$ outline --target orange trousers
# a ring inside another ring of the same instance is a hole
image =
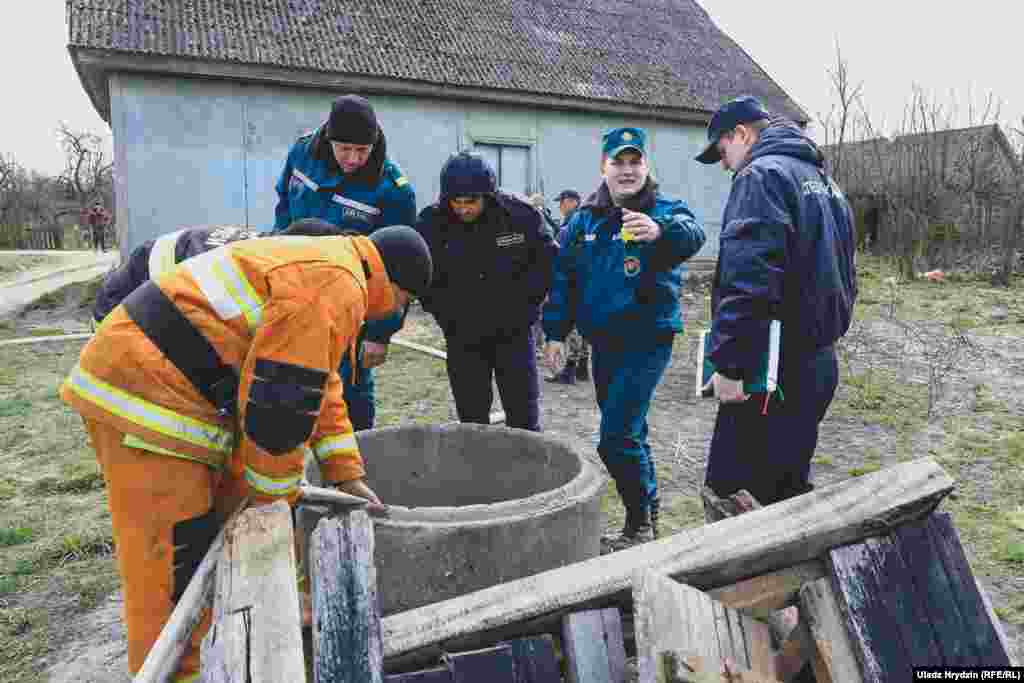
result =
[[[219,472],[202,463],[139,449],[124,445],[125,434],[114,427],[86,418],[85,424],[106,483],[119,571],[124,591],[124,619],[127,626],[129,669],[132,674],[137,673],[224,520],[240,503],[246,489],[239,476],[240,465],[233,460]],[[208,609],[184,652],[175,681],[193,681],[199,672],[199,647],[210,626],[210,614]]]

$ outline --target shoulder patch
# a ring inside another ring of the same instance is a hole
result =
[[[388,160],[386,167],[387,176],[392,180],[396,187],[400,188],[409,185],[409,181],[397,163]]]

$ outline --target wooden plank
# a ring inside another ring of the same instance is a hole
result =
[[[748,617],[743,620],[747,651],[749,655],[750,667],[753,671],[765,676],[776,676],[775,652],[772,646],[772,638],[769,625]]]
[[[714,677],[722,670],[723,659],[728,658],[737,670],[747,671],[760,677],[774,678],[774,659],[767,626],[730,608],[725,608],[702,592],[651,571],[639,572],[633,582],[633,600],[639,680],[643,683],[662,683],[671,677],[671,671],[666,669],[662,653],[668,651],[676,652],[693,665],[696,669]]]
[[[517,683],[561,683],[561,673],[552,637],[548,635],[516,639],[507,643],[515,663]]]
[[[641,546],[542,573],[388,617],[383,620],[385,659],[405,654],[404,661],[435,655],[440,645],[453,649],[478,647],[523,635],[527,627],[535,633],[556,625],[566,612],[628,603],[634,571],[650,569],[701,589],[715,588],[812,560],[832,548],[868,537],[929,513],[953,487],[953,481],[932,458],[923,458],[815,490],[810,493],[710,525],[694,528]]]
[[[714,617],[714,631],[717,638],[722,659],[728,659],[744,669],[749,669],[749,663],[746,656],[745,645],[741,636],[738,643],[735,640],[730,618],[727,609],[720,602],[712,600],[704,594],[700,594],[711,604]]]
[[[567,679],[568,683],[621,683],[625,674],[625,652],[619,612],[617,608],[571,613],[564,618],[562,626],[562,647],[566,662]]]
[[[797,604],[800,588],[806,583],[827,576],[824,563],[816,559],[781,570],[754,577],[708,591],[708,596],[730,607],[764,619],[769,613]]]
[[[929,534],[926,522],[916,522],[903,525],[895,530],[893,536],[900,545],[902,556],[919,591],[918,601],[921,605],[941,647],[941,659],[936,662],[949,666],[978,666],[978,656],[965,634],[969,627],[962,616],[957,596]]]
[[[383,676],[379,603],[373,554],[374,548],[373,523],[365,510],[355,509],[341,516],[321,519],[313,533],[310,544],[313,614],[313,652],[315,677],[317,681],[337,683],[379,683]]]
[[[384,683],[453,683],[451,671],[446,667],[444,668],[436,668],[415,672],[389,675],[384,677]]]
[[[203,643],[201,656],[204,679],[210,683],[272,683],[280,681],[305,681],[305,671],[291,514],[287,502],[278,502],[245,510],[226,531],[222,559],[218,564],[214,602],[213,624]]]
[[[226,529],[247,505],[247,501],[243,501],[227,522],[219,531],[174,609],[168,621],[164,626],[157,641],[149,651],[142,667],[133,679],[133,683],[161,683],[169,679],[176,671],[182,655],[197,624],[201,621],[204,611],[210,604],[212,600],[216,566],[223,548]]]
[[[702,657],[672,650],[668,650],[659,654],[660,668],[664,676],[656,681],[660,683],[780,683],[779,679],[740,667],[731,666],[726,674],[719,662],[710,663]],[[642,677],[640,683],[648,683]]]
[[[515,664],[510,648],[506,643],[495,647],[469,652],[446,655],[445,660],[452,676],[453,683],[516,683]]]
[[[806,622],[816,649],[816,655],[812,662],[817,683],[861,683],[863,680],[858,662],[851,645],[845,619],[837,602],[828,579],[822,578],[808,583],[800,590],[800,611],[802,619]]]
[[[978,584],[948,513],[939,513],[931,516],[925,521],[927,530],[952,586],[952,592],[966,625],[966,635],[978,657],[978,664],[982,666],[1011,666],[1007,642],[1000,623],[992,611]]]

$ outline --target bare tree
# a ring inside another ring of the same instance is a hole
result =
[[[67,194],[67,198],[82,207],[107,193],[113,164],[107,160],[103,148],[103,138],[93,133],[73,130],[66,124],[62,122],[57,131],[59,142],[65,154],[65,169],[59,179]]]
[[[863,89],[863,81],[855,85],[851,83],[848,64],[842,55],[838,40],[835,45],[836,55],[835,66],[827,69],[833,92],[838,100],[829,113],[821,122],[823,126],[826,145],[833,145],[832,173],[839,182],[843,182],[845,170],[843,162],[843,145],[850,139],[855,120],[854,104],[860,100]]]

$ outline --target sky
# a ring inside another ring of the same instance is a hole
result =
[[[827,113],[834,101],[827,70],[835,65],[835,46],[839,43],[853,83],[863,83],[863,100],[882,132],[890,133],[899,128],[905,104],[916,85],[949,109],[954,101],[960,115],[956,125],[966,125],[969,100],[981,107],[990,94],[1001,102],[1000,121],[1019,126],[1024,110],[1024,4],[1018,0],[975,0],[965,3],[912,0],[770,0],[698,0],[720,27],[737,42],[814,119]],[[54,132],[62,120],[75,130],[87,130],[105,137],[110,155],[110,128],[97,114],[80,83],[66,49],[67,35],[63,0],[36,0],[26,3],[0,0],[0,62],[4,70],[5,100],[0,112],[0,152],[29,168],[53,175],[63,170],[63,157]],[[813,135],[821,141],[821,126],[811,128]]]

